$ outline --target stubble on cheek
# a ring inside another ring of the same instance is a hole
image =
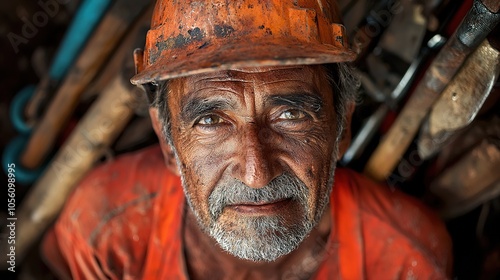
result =
[[[207,185],[203,182],[203,178],[200,172],[195,172],[196,168],[190,167],[189,163],[183,165],[181,169],[181,176],[182,184],[188,205],[192,211],[195,215],[200,226],[205,232],[212,222],[209,212],[208,197],[210,190],[205,186]]]

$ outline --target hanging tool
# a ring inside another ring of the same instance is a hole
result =
[[[429,116],[421,132],[418,143],[418,148],[419,154],[422,159],[426,159],[438,152],[451,136],[471,123],[474,119],[489,95],[500,72],[500,52],[490,45],[489,40],[485,40],[477,50],[469,57],[453,80],[444,91],[432,108]]]
[[[56,138],[61,131],[77,105],[81,95],[101,68],[130,25],[149,2],[149,1],[116,0],[98,27],[94,35],[90,40],[58,90],[47,110],[43,118],[36,128],[31,136],[25,151],[21,156],[21,164],[27,168],[36,168],[43,161],[54,146]]]
[[[47,94],[64,76],[97,25],[109,7],[111,0],[83,0],[75,14],[73,19],[64,36],[51,65],[48,75],[42,78],[39,84],[36,88],[32,85],[27,86],[16,96],[12,102],[17,106],[11,109],[11,120],[15,129],[19,132],[25,134],[30,133],[32,129],[32,125],[38,116],[39,107],[41,100],[45,98]],[[27,117],[25,120],[25,113]]]
[[[400,160],[418,131],[422,121],[439,95],[452,78],[467,56],[478,47],[500,20],[500,15],[497,10],[492,11],[479,0],[475,0],[473,6],[460,25],[458,29],[443,48],[433,62],[403,110],[368,162],[365,168],[365,174],[376,180],[381,181],[388,177]]]
[[[86,113],[63,146],[58,152],[45,172],[32,188],[19,207],[16,242],[16,261],[21,262],[28,250],[56,217],[63,206],[72,189],[112,144],[127,124],[133,115],[138,100],[142,101],[140,89],[130,84],[129,79],[134,73],[134,64],[130,56],[134,49],[144,45],[145,31],[151,17],[152,9],[147,9],[131,30],[127,31],[127,36],[120,44],[120,49],[113,57],[110,65],[117,65],[116,60],[125,61],[119,65],[121,69],[115,69],[116,75],[92,106]],[[0,244],[0,252],[6,252],[9,244],[5,243]],[[0,264],[5,266],[4,258],[7,254],[3,253],[0,257]]]
[[[497,169],[500,164],[500,146],[497,138],[488,138],[484,139],[461,157],[455,160],[456,162],[441,172],[439,176],[433,180],[430,186],[430,191],[442,199],[444,204],[441,207],[440,213],[443,218],[450,219],[464,214],[485,202],[494,198],[500,195],[500,174]]]
[[[345,166],[362,154],[366,147],[378,130],[382,122],[390,110],[396,108],[409,91],[418,71],[431,53],[436,50],[442,47],[446,40],[440,35],[434,35],[427,43],[417,58],[412,63],[397,86],[390,95],[389,99],[385,103],[381,104],[377,110],[369,117],[353,139],[351,144],[341,160],[341,164]]]

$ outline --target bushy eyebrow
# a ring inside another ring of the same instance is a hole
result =
[[[300,109],[317,113],[319,113],[323,107],[324,103],[321,97],[317,95],[308,93],[289,93],[291,94],[277,95],[272,95],[266,98],[266,102],[270,102],[270,105],[277,106],[287,106]]]
[[[186,123],[191,122],[201,116],[209,114],[215,111],[221,111],[234,109],[234,106],[228,98],[205,98],[193,97],[186,100],[185,105],[182,106],[180,114],[182,121]],[[303,110],[316,113],[320,113],[320,112],[324,105],[324,103],[321,97],[317,95],[308,93],[304,93],[293,93],[276,95],[272,95],[265,98],[265,103],[272,106],[286,106]]]
[[[182,121],[186,122],[191,122],[200,116],[208,114],[215,111],[222,110],[226,110],[230,109],[234,107],[231,103],[227,98],[201,98],[193,97],[195,98],[190,98],[182,108],[180,114]]]

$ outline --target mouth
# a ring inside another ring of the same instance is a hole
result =
[[[268,215],[273,214],[281,210],[286,207],[292,202],[292,198],[288,198],[269,202],[262,202],[254,203],[252,202],[236,204],[228,205],[227,208],[243,214],[253,214]]]

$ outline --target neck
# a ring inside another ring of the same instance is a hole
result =
[[[309,279],[318,268],[325,254],[332,224],[330,212],[330,208],[326,207],[320,222],[311,232],[296,250],[285,256],[283,256],[272,262],[256,262],[240,259],[222,250],[215,240],[202,231],[196,219],[189,206],[186,206],[186,210],[185,223],[183,228],[185,260],[190,279],[205,279],[208,272],[213,279],[279,279],[295,276],[295,279]]]

